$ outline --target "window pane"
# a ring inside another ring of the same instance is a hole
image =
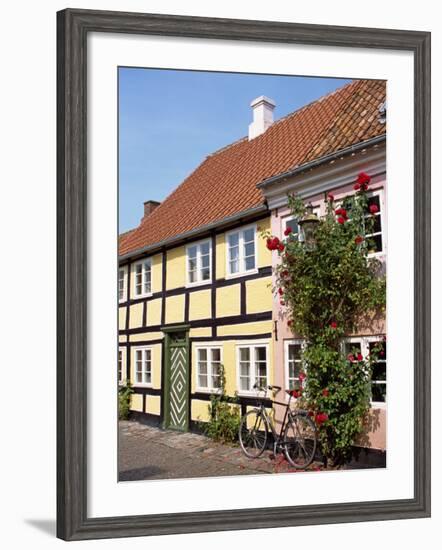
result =
[[[235,273],[239,272],[239,264],[238,260],[234,260],[236,261],[230,261],[229,264],[229,269],[230,273]]]
[[[248,348],[240,348],[240,361],[249,361],[250,359],[250,349]]]
[[[218,348],[213,348],[211,351],[211,358],[212,362],[220,362],[221,350]]]
[[[368,247],[369,253],[382,252],[382,235],[377,235],[371,236],[367,239],[368,243]]]
[[[209,255],[205,255],[201,257],[201,266],[204,268],[209,267],[210,263],[210,259]]]
[[[235,234],[230,234],[228,237],[228,243],[230,248],[235,247],[239,245],[239,233],[233,233]]]
[[[255,231],[254,233],[254,228],[248,228],[250,229],[246,229],[243,233],[243,238],[245,243],[247,243],[251,241],[254,241],[254,237]]]
[[[296,218],[291,218],[285,221],[285,229],[289,228],[290,227],[292,231],[293,234],[295,234],[299,233],[299,227]]]
[[[208,255],[210,250],[210,243],[208,242],[204,242],[206,243],[202,243],[200,247],[202,256],[203,255]]]
[[[386,379],[386,363],[384,362],[380,362],[373,364],[372,380],[380,380],[385,381]]]
[[[194,258],[196,258],[197,254],[197,246],[192,246],[188,248],[188,255],[189,259]]]
[[[250,256],[245,259],[245,270],[251,270],[255,268],[255,258],[254,256]]]
[[[245,244],[244,249],[244,253],[245,257],[253,256],[255,253],[255,247],[254,242],[249,243]]]
[[[379,402],[385,402],[386,400],[386,384],[382,384],[376,383],[372,385],[372,401]]]
[[[189,282],[196,282],[196,271],[190,271],[189,274]]]
[[[207,384],[208,379],[206,373],[205,375],[201,374],[200,374],[198,378],[198,382],[199,386],[203,388],[207,388],[208,387]]]
[[[246,391],[248,391],[250,388],[249,382],[249,378],[244,377],[240,377],[240,389]]]
[[[202,271],[202,280],[209,280],[210,278],[210,269],[208,268],[204,268]]]
[[[301,358],[301,345],[299,344],[290,344],[288,347],[288,351],[289,361],[298,360],[302,359]]]
[[[230,260],[234,260],[238,259],[239,255],[239,247],[237,246],[233,247],[232,246],[229,250],[229,256]]]
[[[379,208],[377,209],[380,210],[380,197],[379,195],[375,195],[368,198],[367,205],[367,211],[369,214],[370,210],[370,206],[375,205]]]
[[[256,361],[266,361],[266,347],[256,347],[255,350],[255,357]]]
[[[194,258],[189,258],[188,265],[190,271],[192,271],[196,270],[197,266],[197,264],[196,257]]]
[[[199,350],[198,348],[198,360],[201,361],[207,361],[207,349],[200,348]]]

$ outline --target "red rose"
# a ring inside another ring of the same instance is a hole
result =
[[[330,202],[333,202],[335,199],[334,195],[331,193],[329,193],[327,197]]]
[[[310,410],[309,412],[308,410],[308,416],[313,417],[314,416],[314,412]]]
[[[361,353],[358,353],[357,355],[357,359],[358,361],[362,361],[363,359],[363,357]]]
[[[302,391],[300,390],[293,389],[291,393],[294,398],[298,398],[302,395]]]
[[[288,320],[287,323],[287,324],[290,328],[292,325],[292,320]]]
[[[280,304],[281,306],[285,306],[285,302],[282,300],[281,299]]]
[[[338,215],[342,215],[342,208],[339,208],[335,210],[335,214]]]
[[[277,249],[280,243],[279,239],[276,237],[272,237],[274,238],[268,238],[266,242],[266,245],[268,249],[272,251]]]
[[[286,277],[290,274],[289,273],[287,270],[285,270],[281,272],[281,277],[285,278]]]
[[[318,424],[322,424],[324,422],[328,420],[328,415],[325,413],[317,413],[315,417],[315,419]]]
[[[364,238],[362,236],[358,235],[357,237],[356,235],[355,241],[356,245],[357,245],[361,244],[364,240]]]
[[[330,324],[330,326],[332,329],[336,329],[337,327],[337,323],[336,321],[332,321]]]
[[[369,184],[371,180],[371,177],[367,174],[364,172],[360,172],[358,175],[357,179],[357,183],[358,183],[365,186]]]
[[[371,204],[373,205],[370,205],[369,209],[371,214],[374,214],[378,212],[379,210],[378,206],[375,204]]]
[[[356,183],[353,187],[354,190],[358,191],[360,189],[361,185],[358,183]]]
[[[339,224],[342,224],[340,225],[344,224],[346,220],[341,215],[337,220]]]
[[[292,233],[292,229],[291,227],[287,227],[284,232],[284,235],[287,236],[291,234]]]
[[[328,397],[329,395],[329,390],[326,388],[322,390],[322,394],[324,397]]]
[[[282,296],[284,292],[282,288],[280,288],[278,289],[278,293],[281,297]]]
[[[281,252],[283,251],[285,247],[284,243],[280,242],[279,243],[277,246],[278,250]]]
[[[299,379],[301,382],[305,380],[306,376],[306,375],[304,372],[300,372],[299,375]]]
[[[341,208],[340,210],[342,211],[340,213],[342,217],[347,218],[347,212],[345,208]]]
[[[350,353],[349,355],[348,353],[347,359],[351,362],[353,362],[355,360],[354,355]]]

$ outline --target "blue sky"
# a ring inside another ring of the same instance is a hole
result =
[[[242,74],[131,68],[119,68],[119,233],[138,225],[143,213],[143,202],[150,199],[161,201],[212,152],[247,135],[252,116],[250,101],[261,95],[265,95],[277,102],[274,114],[276,120],[348,82],[342,79]]]

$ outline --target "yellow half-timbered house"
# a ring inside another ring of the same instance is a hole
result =
[[[255,381],[262,385],[274,384],[276,370],[285,368],[274,364],[277,321],[273,318],[272,255],[260,233],[271,230],[271,214],[259,185],[263,181],[291,170],[328,153],[325,137],[336,127],[339,139],[329,140],[332,151],[352,145],[352,136],[338,134],[346,116],[353,116],[369,105],[360,101],[361,96],[375,97],[376,88],[368,81],[356,81],[273,123],[274,102],[263,95],[252,102],[253,119],[248,136],[210,155],[161,204],[151,201],[145,202],[143,218],[137,228],[120,235],[118,280],[119,322],[118,372],[120,383],[130,379],[134,389],[131,408],[134,413],[152,423],[177,430],[195,429],[207,420],[210,395],[218,390],[221,364],[225,374],[227,394],[236,394],[243,412],[256,403]],[[362,135],[353,136],[356,143],[371,138],[379,129],[367,124]],[[379,107],[375,100],[371,108],[375,112]]]

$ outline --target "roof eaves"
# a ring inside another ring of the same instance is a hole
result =
[[[259,214],[268,211],[267,205],[263,203],[259,205],[226,217],[216,221],[180,234],[176,235],[164,240],[129,252],[119,256],[119,260],[122,261],[130,259],[130,258],[151,252],[165,246],[169,246],[173,244],[177,244],[182,241],[196,236],[209,230],[218,228],[233,222],[241,220],[243,218]]]
[[[298,166],[297,166],[290,170],[268,178],[257,184],[257,188],[261,189],[265,188],[286,178],[294,176],[306,170],[317,167],[338,157],[344,156],[361,150],[362,149],[376,145],[386,140],[386,134],[380,135],[339,150],[333,152]]]

